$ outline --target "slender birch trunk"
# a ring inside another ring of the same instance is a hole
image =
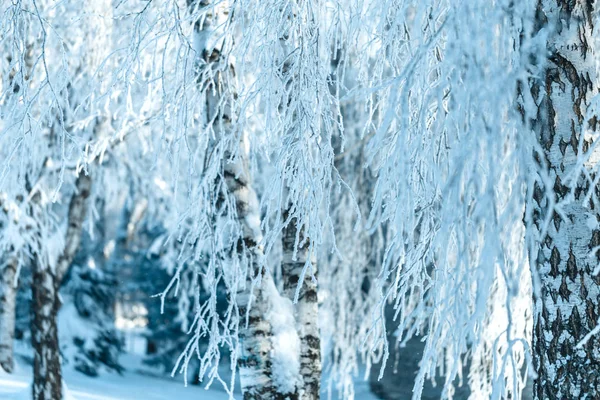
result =
[[[12,373],[14,368],[14,359],[13,350],[15,327],[16,298],[17,292],[16,278],[18,263],[17,257],[8,257],[5,264],[0,266],[0,360],[0,366],[5,372]]]
[[[272,363],[270,359],[272,347],[271,338],[272,334],[270,322],[265,318],[269,305],[269,292],[277,290],[270,275],[263,270],[262,262],[264,257],[260,224],[260,211],[257,196],[251,184],[250,170],[248,165],[249,149],[246,133],[243,133],[237,146],[223,152],[223,156],[220,160],[227,190],[235,205],[235,215],[242,232],[237,244],[237,256],[242,258],[241,262],[249,262],[246,282],[240,282],[236,295],[240,321],[239,339],[241,344],[238,357],[238,365],[243,396],[244,400],[273,399],[287,399],[290,395],[279,392],[273,381]],[[207,48],[207,41],[217,36],[211,35],[219,24],[217,20],[229,14],[228,4],[206,0],[190,1],[190,8],[209,8],[203,21],[196,21],[194,27],[194,43],[197,53],[203,60],[198,63],[199,69],[208,68],[215,72],[213,79],[205,88],[207,108],[207,121],[212,121],[217,141],[224,140],[229,135],[234,135],[232,127],[232,110],[229,100],[223,96],[231,95],[228,79],[235,75],[232,64],[223,65],[220,46],[212,49]]]
[[[310,247],[310,238],[305,237],[304,229],[298,229],[298,219],[290,216],[290,205],[282,211],[283,222],[287,222],[282,231],[282,265],[283,295],[294,302],[294,315],[298,334],[300,341],[300,374],[302,382],[298,395],[301,400],[312,400],[320,398],[321,362],[320,335],[318,321],[317,260]],[[286,90],[289,89],[295,77],[288,74],[292,66],[289,59],[282,63],[282,75],[286,81]],[[284,52],[288,47],[289,34],[281,40]]]
[[[256,221],[260,221],[260,216],[257,197],[249,179],[247,166],[242,165],[247,161],[245,155],[237,155],[240,159],[235,163],[225,163],[224,168],[228,191],[235,199],[238,222],[242,228],[243,234],[238,247],[250,253],[250,264],[247,279],[244,286],[240,286],[237,293],[240,321],[240,334],[241,350],[238,363],[244,400],[265,399],[285,399],[290,396],[279,392],[273,381],[272,363],[270,359],[272,347],[271,338],[272,334],[270,322],[265,318],[269,305],[268,292],[276,289],[269,273],[264,271],[261,262],[264,256],[261,243],[262,234]],[[260,276],[259,283],[256,287],[252,282]],[[240,173],[240,166],[244,172]]]
[[[92,181],[91,177],[83,172],[80,172],[75,184],[76,191],[73,195],[70,202],[68,214],[68,225],[66,234],[65,247],[62,253],[59,257],[56,267],[57,272],[57,276],[60,282],[66,273],[72,262],[81,243],[83,225],[89,206],[88,200],[92,187]]]
[[[593,16],[595,4],[588,0],[539,0],[537,25],[549,29],[547,46],[549,57],[542,81],[533,85],[532,93],[538,108],[538,115],[534,124],[545,159],[548,175],[553,187],[543,187],[541,183],[534,188],[534,222],[541,231],[551,201],[564,202],[562,215],[554,212],[545,237],[541,238],[537,259],[537,267],[541,283],[541,296],[535,300],[533,344],[534,364],[538,376],[534,384],[534,399],[600,399],[600,338],[594,335],[580,348],[576,345],[597,325],[600,314],[600,277],[593,274],[599,258],[590,257],[590,251],[600,245],[600,212],[597,201],[586,197],[591,190],[596,197],[600,186],[594,180],[597,174],[598,160],[597,149],[591,155],[589,150],[598,127],[597,115],[587,115],[590,100],[598,94],[599,83],[595,65],[599,54],[595,53]],[[579,172],[577,162],[590,155]],[[586,178],[585,169],[591,175]],[[571,184],[572,177],[578,180]]]
[[[290,218],[290,204],[282,211],[283,221],[287,223],[282,230],[282,267],[283,295],[294,302],[294,315],[300,343],[300,373],[303,385],[299,388],[299,398],[305,400],[320,399],[321,361],[320,336],[318,324],[317,263],[316,256],[310,249],[310,238],[305,237],[304,229],[298,230],[298,221],[295,217]],[[282,50],[281,73],[288,98],[284,97],[283,102],[280,106],[280,112],[291,103],[291,96],[297,95],[292,88],[297,78],[294,74],[294,62],[289,55],[299,46],[291,31],[293,27],[287,26],[288,31],[283,33],[279,40]],[[294,0],[285,5],[280,11],[291,22],[298,17],[296,9],[301,1]],[[299,116],[294,111],[294,121],[298,126],[302,126],[298,121]]]
[[[16,309],[18,257],[8,254],[0,255],[0,363],[0,367],[6,372],[11,373],[14,368],[14,340],[16,316]],[[19,75],[19,69],[15,68],[10,71],[8,80],[9,86],[13,89],[6,91],[6,105],[18,100],[19,96],[23,94],[25,84],[30,82]],[[31,74],[33,66],[33,50],[34,44],[27,41],[27,38],[21,38],[24,49],[22,56],[25,65],[23,69],[27,75]],[[15,22],[22,28],[23,21],[15,17]],[[7,58],[9,63],[13,61],[14,55],[8,55]],[[0,206],[4,208],[1,212],[9,211],[3,206],[0,198]]]
[[[297,221],[294,217],[284,229],[282,235],[282,274],[284,287],[283,294],[293,302],[298,291],[297,303],[295,305],[295,314],[300,343],[300,371],[303,382],[303,387],[301,391],[301,399],[306,400],[320,399],[321,360],[320,337],[318,322],[318,313],[317,278],[317,264],[315,255],[310,250],[310,241],[304,237],[303,229],[298,233]],[[287,209],[284,213],[284,220],[288,219]],[[297,237],[299,240],[297,247],[296,243]],[[305,266],[308,270],[304,274]]]
[[[73,195],[69,207],[65,247],[54,268],[45,265],[36,257],[33,270],[32,295],[32,312],[33,316],[31,329],[32,343],[34,351],[33,400],[62,400],[62,380],[60,360],[60,349],[58,340],[57,315],[60,307],[59,292],[60,284],[74,257],[81,241],[82,227],[87,212],[88,204],[87,200],[91,190],[92,179],[82,172],[76,180],[76,191]]]

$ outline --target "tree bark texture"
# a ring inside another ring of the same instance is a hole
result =
[[[91,190],[92,182],[91,177],[81,172],[76,181],[76,191],[73,195],[70,202],[68,214],[68,225],[66,234],[65,247],[62,253],[59,257],[56,268],[57,272],[57,277],[60,283],[66,273],[72,262],[81,243],[83,223],[86,216],[89,205],[88,200]]]
[[[279,393],[273,382],[271,357],[272,345],[271,339],[272,330],[266,315],[269,305],[269,289],[276,290],[270,275],[263,270],[262,263],[264,256],[262,245],[262,233],[260,229],[260,211],[257,196],[251,184],[251,178],[248,162],[248,147],[244,133],[236,147],[223,151],[221,160],[223,175],[227,192],[235,206],[234,210],[241,232],[237,245],[236,257],[241,257],[240,263],[248,262],[248,270],[246,282],[241,282],[236,294],[240,324],[239,332],[240,348],[238,358],[238,365],[243,396],[244,400],[273,399],[288,399],[288,394]],[[198,64],[200,71],[207,68],[213,70],[213,81],[206,87],[199,88],[206,93],[207,111],[207,121],[213,121],[213,127],[217,141],[223,140],[229,135],[234,135],[232,128],[232,112],[228,99],[222,97],[231,94],[225,86],[234,74],[233,66],[222,59],[219,45],[212,49],[207,49],[207,41],[219,25],[219,18],[230,12],[225,3],[219,2],[214,3],[209,0],[189,0],[190,10],[208,8],[203,22],[196,21],[194,25],[194,44],[197,54],[202,60]],[[260,282],[257,286],[254,282]]]
[[[88,204],[87,200],[91,190],[91,178],[82,172],[76,180],[76,191],[73,195],[69,206],[65,247],[54,269],[41,263],[37,256],[34,262],[32,288],[32,312],[33,316],[31,329],[32,345],[34,350],[33,393],[33,400],[62,400],[62,380],[60,358],[60,350],[58,338],[57,315],[60,307],[59,290],[62,279],[73,259],[81,241],[82,227],[87,212]]]
[[[18,263],[17,257],[8,257],[4,265],[0,265],[0,360],[0,366],[5,372],[12,373],[14,368],[14,360],[13,349],[16,315],[16,299],[17,291],[16,278]]]
[[[300,372],[302,383],[299,389],[299,398],[303,400],[320,399],[321,361],[320,334],[318,325],[317,262],[315,254],[310,251],[310,238],[305,237],[305,233],[303,228],[298,229],[299,221],[294,217],[290,218],[290,208],[283,209],[283,220],[285,224],[282,233],[282,267],[283,295],[293,302],[297,300],[294,306],[294,314],[296,326],[300,341]],[[292,101],[291,97],[298,93],[293,88],[295,82],[298,78],[294,73],[294,64],[293,57],[289,56],[294,50],[298,50],[299,46],[292,34],[293,26],[286,27],[280,39],[283,58],[281,62],[281,75],[287,96],[284,96],[280,111]],[[279,10],[290,22],[298,18],[297,11],[300,2],[294,0],[288,3]],[[294,122],[299,126],[303,126],[298,121],[299,115],[294,112]]]
[[[6,372],[11,373],[14,368],[14,340],[16,317],[17,275],[18,265],[18,258],[7,254],[0,254],[0,362],[0,367]],[[6,103],[17,101],[24,88],[17,81],[18,77],[22,79],[25,77],[18,76],[19,71],[15,68],[10,71],[8,83],[13,89],[6,92]],[[25,64],[24,70],[28,76],[33,68],[33,44],[24,40],[25,50],[23,56]],[[13,55],[7,55],[8,61],[11,62]],[[0,199],[0,206],[4,208]],[[6,208],[1,212],[7,212]]]
[[[246,174],[238,174],[237,168],[232,168],[232,164],[225,164],[225,174],[228,191],[235,198],[237,217],[243,233],[238,253],[250,252],[250,264],[245,285],[240,287],[237,293],[237,301],[239,309],[241,351],[238,362],[244,400],[271,399],[288,399],[287,395],[279,392],[273,381],[272,362],[270,358],[272,347],[271,338],[272,334],[271,325],[266,318],[269,302],[267,285],[276,291],[271,276],[263,270],[261,263],[263,256],[263,246],[259,244],[262,239],[262,234],[254,221],[259,221],[260,216],[257,197]],[[260,284],[253,287],[252,280],[260,275]]]
[[[533,344],[534,364],[538,376],[534,384],[534,397],[539,400],[558,399],[600,399],[600,339],[593,336],[581,349],[575,346],[597,325],[600,312],[600,277],[593,274],[599,258],[590,256],[591,250],[600,245],[600,214],[597,201],[586,197],[591,190],[598,197],[600,186],[595,181],[598,154],[591,154],[580,171],[576,171],[578,160],[590,155],[591,137],[597,131],[597,116],[588,116],[587,109],[593,96],[597,96],[599,84],[595,65],[597,57],[593,40],[594,30],[592,16],[595,6],[593,0],[540,0],[538,4],[537,21],[538,28],[545,27],[550,31],[547,44],[548,60],[541,81],[532,84],[532,94],[538,108],[538,114],[534,124],[545,160],[538,159],[539,167],[550,177],[551,188],[537,182],[533,192],[533,222],[541,232],[550,204],[567,200],[562,207],[562,215],[554,212],[545,237],[541,238],[536,262],[541,284],[540,297],[535,299]],[[568,182],[573,177],[578,180],[572,184]]]
[[[48,267],[43,267],[36,261],[33,271],[32,290],[32,312],[33,316],[31,329],[32,345],[34,350],[33,395],[33,400],[62,400],[62,382],[60,360],[60,352],[58,340],[57,322],[56,318],[60,305],[58,294],[59,283],[55,272]]]
[[[320,338],[318,323],[317,269],[316,257],[309,250],[310,241],[304,235],[302,230],[298,236],[297,220],[293,218],[284,229],[282,235],[282,250],[283,254],[282,267],[282,272],[284,287],[284,295],[294,302],[299,287],[297,302],[295,306],[295,315],[300,342],[300,371],[303,383],[301,390],[301,400],[314,400],[320,398],[321,361]],[[287,212],[284,212],[284,220],[288,219]],[[296,246],[297,235],[299,239],[298,246]],[[306,265],[308,270],[303,274]]]

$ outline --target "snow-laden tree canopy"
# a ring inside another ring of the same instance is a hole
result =
[[[400,345],[415,335],[427,342],[413,396],[418,399],[424,380],[439,374],[445,377],[444,396],[451,396],[457,376],[486,398],[518,397],[527,377],[531,323],[531,264],[537,259],[537,244],[562,203],[547,204],[544,226],[534,225],[533,186],[551,189],[531,122],[537,116],[537,100],[528,88],[544,68],[547,37],[553,26],[536,27],[536,1],[503,0],[326,0],[106,1],[85,5],[77,1],[13,0],[0,8],[0,163],[0,248],[25,260],[32,251],[52,257],[62,247],[59,205],[71,191],[77,171],[99,179],[93,194],[107,199],[130,185],[149,202],[147,213],[167,227],[163,263],[174,278],[163,294],[177,293],[182,308],[193,308],[196,317],[189,322],[190,342],[177,367],[184,370],[191,357],[200,357],[202,378],[221,381],[217,369],[224,347],[233,350],[232,369],[235,365],[244,318],[240,317],[237,293],[249,275],[253,291],[265,278],[251,269],[254,262],[275,278],[275,287],[281,290],[282,231],[293,223],[297,228],[295,247],[306,246],[317,262],[321,316],[336,315],[336,330],[322,329],[332,381],[346,397],[352,395],[350,376],[357,373],[359,362],[374,363],[390,354],[385,332],[395,329]],[[241,179],[253,192],[233,194],[227,179]],[[227,312],[217,313],[218,288],[229,292]],[[238,244],[252,231],[262,252]],[[395,326],[386,326],[383,310],[391,304],[396,312]],[[240,202],[259,211],[240,218]],[[310,256],[304,265],[303,276],[314,275]],[[197,342],[210,336],[210,345],[201,353]],[[469,364],[469,376],[461,376],[465,362]]]

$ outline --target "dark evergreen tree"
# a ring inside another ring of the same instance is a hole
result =
[[[168,287],[172,277],[172,268],[165,264],[165,260],[169,260],[161,249],[166,236],[163,227],[145,224],[138,235],[137,241],[147,244],[145,248],[140,248],[136,251],[130,251],[129,255],[130,263],[138,267],[130,269],[136,274],[128,281],[137,286],[135,291],[131,290],[130,295],[136,294],[143,303],[148,312],[147,317],[148,323],[146,331],[147,353],[144,364],[158,368],[162,372],[170,373],[175,365],[177,360],[184,351],[191,337],[188,333],[189,325],[194,317],[193,299],[196,293],[176,293],[172,288],[166,295],[162,305],[160,294]],[[199,364],[198,359],[192,358],[188,367],[188,381],[194,384],[199,384],[198,372]],[[226,305],[226,293],[224,288],[220,288],[217,307],[220,312],[224,312]],[[201,290],[198,294],[200,298],[200,305],[208,300],[208,293]],[[208,337],[203,337],[199,344],[201,353],[208,344]],[[183,267],[183,271],[191,271],[194,269]],[[191,279],[190,275],[181,279]],[[123,265],[125,270],[130,268]]]
[[[95,224],[93,236],[88,232],[84,231],[80,248],[61,291],[65,303],[61,311],[60,322],[68,326],[61,326],[61,346],[64,358],[77,370],[89,376],[97,376],[102,368],[120,373],[124,370],[119,361],[119,355],[123,349],[123,338],[115,326],[115,303],[119,288],[114,266],[106,251],[107,243],[108,219],[103,202],[99,202],[96,207],[102,214]]]
[[[75,369],[89,376],[98,376],[101,367],[121,373],[124,369],[119,363],[118,357],[122,350],[122,340],[121,336],[114,326],[114,289],[116,285],[116,281],[113,276],[105,271],[87,266],[73,265],[69,283],[65,290],[74,305],[75,315],[68,315],[68,318],[77,318],[76,324],[86,328],[81,330],[72,331],[68,332],[72,337],[72,343],[66,343],[65,346],[74,345],[76,349],[72,358]],[[69,308],[64,308],[67,313]]]

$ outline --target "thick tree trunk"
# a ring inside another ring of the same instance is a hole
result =
[[[33,316],[31,329],[32,343],[34,351],[33,394],[33,400],[62,400],[62,382],[60,360],[60,353],[56,318],[60,304],[59,305],[58,290],[59,284],[56,274],[48,267],[44,267],[36,261],[33,271],[32,290],[32,312]]]
[[[302,281],[295,307],[295,314],[300,341],[300,371],[303,382],[301,397],[304,400],[320,399],[321,360],[320,337],[318,323],[318,309],[317,282],[312,278],[317,276],[317,265],[315,256],[311,253],[309,248],[310,242],[304,238],[303,232],[300,232],[298,246],[295,245],[298,233],[296,219],[292,219],[282,232],[282,250],[283,254],[282,269],[285,296],[294,302],[300,281]],[[284,212],[284,220],[288,219],[287,212]],[[304,266],[308,267],[303,277]]]
[[[0,359],[0,366],[5,372],[12,373],[14,368],[13,346],[15,329],[16,296],[17,294],[16,277],[18,262],[16,257],[10,257],[4,265],[0,265]]]
[[[58,294],[62,279],[73,259],[81,241],[82,226],[87,212],[88,204],[87,200],[91,190],[91,178],[82,172],[76,180],[76,191],[73,195],[69,207],[65,248],[57,261],[55,269],[43,264],[39,259],[35,260],[33,271],[32,292],[32,312],[33,316],[31,329],[32,343],[34,351],[33,400],[62,400],[62,381],[60,359],[60,351],[56,318],[60,305]]]
[[[591,140],[586,131],[596,134],[597,116],[587,115],[586,110],[593,96],[597,96],[599,84],[595,66],[598,55],[594,52],[593,0],[539,0],[537,26],[546,26],[550,32],[548,42],[549,59],[542,82],[533,85],[532,93],[538,107],[538,115],[534,125],[538,134],[539,142],[544,151],[545,161],[552,187],[543,187],[541,183],[534,188],[534,222],[540,231],[543,227],[549,204],[553,201],[559,202],[569,199],[562,207],[562,215],[554,212],[545,237],[541,238],[537,261],[537,265],[541,286],[541,297],[535,299],[533,346],[535,368],[538,376],[534,385],[535,399],[600,399],[600,339],[593,336],[581,349],[575,346],[597,325],[600,314],[600,277],[592,274],[599,261],[590,256],[590,251],[600,245],[600,211],[598,202],[585,197],[591,191],[597,197],[600,186],[592,187],[591,183],[596,175],[598,156],[594,154],[582,167],[592,176],[585,177],[583,171],[577,171],[579,160],[589,154]],[[578,179],[572,185],[570,179]]]

